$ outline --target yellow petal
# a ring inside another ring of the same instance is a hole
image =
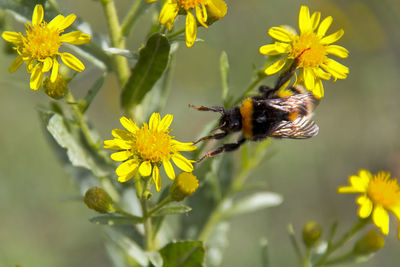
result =
[[[43,77],[42,66],[41,62],[34,67],[34,68],[30,78],[30,88],[33,90],[38,90],[41,85]]]
[[[64,63],[69,67],[74,70],[78,72],[82,72],[85,68],[85,67],[81,61],[73,55],[69,53],[60,53],[61,58]]]
[[[163,163],[164,169],[168,177],[173,180],[175,177],[175,173],[172,165],[170,161],[168,160],[163,160]]]
[[[145,2],[150,3],[152,3],[157,1],[159,0],[148,0]]]
[[[17,56],[14,60],[10,67],[9,68],[9,72],[12,73],[16,71],[22,64],[24,62],[22,57],[21,56]]]
[[[349,52],[348,51],[348,50],[343,47],[335,45],[330,45],[326,47],[326,51],[329,55],[330,54],[337,56],[341,58],[347,58]]]
[[[132,134],[127,131],[120,129],[113,129],[112,131],[112,135],[116,138],[117,138],[127,141],[131,141],[132,139]]]
[[[293,39],[293,35],[285,29],[281,27],[272,27],[268,30],[268,34],[273,38],[279,41],[289,43],[287,42],[291,42]]]
[[[193,171],[193,167],[192,163],[183,156],[182,155],[178,153],[174,153],[171,157],[176,166],[182,170],[186,172],[191,172]]]
[[[160,13],[159,19],[159,23],[165,25],[167,25],[169,30],[171,30],[173,22],[178,14],[179,8],[178,4],[172,1],[173,0],[168,0],[164,5]]]
[[[312,69],[313,68],[304,68],[303,70],[303,74],[305,86],[308,90],[312,91],[314,89],[315,81],[315,75]]]
[[[330,16],[328,16],[322,21],[317,31],[317,35],[320,39],[321,38],[325,35],[331,24],[333,20],[334,19]]]
[[[160,114],[158,113],[153,113],[150,118],[149,123],[149,129],[155,131],[158,129],[158,126],[160,122]]]
[[[374,209],[372,216],[373,223],[381,230],[382,234],[387,235],[389,232],[389,216],[386,210],[381,206],[376,206]]]
[[[312,26],[310,17],[309,8],[306,6],[301,6],[299,14],[298,22],[301,35],[302,33],[308,32],[312,30]]]
[[[138,130],[139,130],[138,126],[130,119],[129,119],[125,117],[121,117],[120,120],[121,125],[130,132],[133,133],[134,133]]]
[[[265,45],[259,48],[259,50],[260,54],[272,56],[275,55],[277,55],[290,52],[289,51],[289,44],[277,42],[276,42],[273,44]]]
[[[35,6],[33,13],[32,20],[32,24],[33,26],[38,25],[42,22],[44,17],[44,13],[43,6],[39,4]]]
[[[316,76],[325,80],[329,80],[331,78],[331,74],[328,73],[319,68],[315,68],[317,69],[314,69],[314,72]]]
[[[206,8],[209,19],[210,18],[213,20],[218,20],[224,17],[227,13],[227,5],[224,1],[220,0],[209,0],[208,2],[207,0]]]
[[[321,67],[326,71],[331,74],[336,79],[344,79],[346,78],[348,73],[349,73],[349,69],[345,66],[333,60],[328,58],[325,64],[321,64]]]
[[[186,43],[187,47],[192,47],[196,39],[197,29],[197,23],[192,13],[191,12],[187,12],[186,22],[185,29],[185,35]]]
[[[114,139],[112,140],[105,140],[104,143],[104,148],[114,150],[125,150],[133,148],[131,146],[131,145],[127,142],[120,139]]]
[[[204,5],[201,6],[203,7],[196,6],[195,8],[195,12],[197,20],[203,27],[208,28],[208,27],[205,23],[207,20],[207,13],[205,12]]]
[[[153,180],[155,184],[157,192],[159,192],[161,187],[161,181],[162,183],[159,171],[159,168],[156,166],[153,167],[153,172],[152,174]]]
[[[133,155],[131,151],[127,150],[123,151],[116,152],[112,154],[111,155],[111,159],[115,161],[124,161],[128,159]]]
[[[313,94],[315,98],[320,99],[324,97],[324,92],[323,85],[321,79],[317,79],[315,82],[315,85],[313,90],[312,91]]]
[[[274,63],[266,68],[264,72],[265,72],[266,75],[271,75],[276,73],[280,71],[285,65],[287,59],[286,57],[278,60]]]
[[[76,31],[61,35],[60,38],[61,42],[66,43],[74,44],[75,45],[79,45],[84,44],[90,41],[91,38],[90,35],[82,33],[81,31]]]
[[[49,27],[47,28],[53,29],[57,29],[58,25],[61,25],[65,18],[63,15],[59,14],[50,21],[47,26]]]
[[[58,75],[59,65],[57,58],[54,58],[53,61],[53,67],[52,72],[50,78],[50,80],[53,84],[56,80]]]
[[[51,68],[53,64],[53,61],[51,57],[46,57],[43,63],[43,65],[42,72],[46,72],[50,71]]]
[[[140,165],[139,170],[139,174],[140,172],[141,176],[146,177],[151,175],[152,173],[152,166],[150,162],[151,161],[145,161]]]
[[[360,191],[355,188],[351,186],[340,186],[342,187],[338,187],[338,193],[360,193]]]
[[[139,167],[139,161],[136,159],[132,159],[126,161],[117,167],[116,172],[117,175],[120,176],[125,176],[132,173],[132,172],[136,172],[138,167]]]
[[[366,218],[370,216],[373,208],[373,204],[371,200],[367,197],[364,195],[357,197],[357,202],[360,206],[358,212],[359,217],[362,218]]]
[[[183,143],[176,140],[171,140],[171,142],[174,146],[174,149],[177,151],[192,151],[197,149],[197,147],[192,144],[194,143]]]
[[[8,42],[17,43],[21,41],[21,34],[16,32],[8,31],[4,31],[2,34],[2,38],[6,41]]]
[[[62,17],[56,18],[59,17],[58,16],[49,23],[49,27],[52,28],[56,29],[61,31],[69,27],[76,19],[76,15],[75,14],[71,14],[66,17],[60,16]],[[57,18],[57,21],[56,19]]]
[[[313,31],[317,28],[320,20],[321,14],[321,12],[315,12],[311,15],[311,19],[312,31]]]
[[[158,131],[163,132],[167,131],[173,120],[173,115],[169,114],[166,114],[159,124],[158,127]]]
[[[320,43],[323,45],[328,45],[333,43],[340,39],[343,35],[345,30],[341,29],[340,30],[321,39]]]

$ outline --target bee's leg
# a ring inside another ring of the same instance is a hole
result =
[[[207,106],[195,106],[191,104],[189,104],[189,107],[193,108],[200,111],[210,111],[222,113],[225,111],[223,107],[219,106],[213,106],[209,107]]]
[[[287,70],[280,75],[275,85],[275,88],[273,89],[277,90],[282,87],[285,83],[291,79],[294,74],[296,69],[298,65],[298,61],[297,58],[296,58]]]
[[[215,156],[225,151],[226,152],[234,151],[235,150],[239,148],[246,140],[243,136],[237,143],[224,144],[224,145],[213,150],[207,153],[201,158],[197,161],[199,162],[205,159],[206,158]]]
[[[201,138],[194,142],[194,144],[196,144],[202,141],[212,139],[221,139],[227,136],[228,134],[228,132],[224,131],[224,132],[213,134],[214,135],[205,136]]]

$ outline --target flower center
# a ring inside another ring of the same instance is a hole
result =
[[[400,188],[396,179],[390,179],[390,174],[385,172],[381,172],[374,176],[374,177],[370,182],[368,186],[367,194],[375,204],[379,204],[386,208],[392,207],[400,202]]]
[[[296,58],[299,56],[299,67],[315,67],[320,65],[326,61],[326,56],[327,54],[325,46],[320,43],[320,38],[316,36],[316,34],[312,32],[303,34],[296,39],[292,44],[292,48],[291,57]]]
[[[147,124],[145,124],[135,133],[136,139],[136,145],[134,146],[138,155],[144,160],[148,160],[152,162],[160,162],[164,160],[168,160],[171,152],[171,147],[170,143],[171,139],[171,136],[169,136],[168,132],[162,132],[154,131],[150,130]]]
[[[186,10],[188,10],[196,7],[197,6],[202,5],[200,4],[205,4],[206,0],[177,0],[178,3],[180,7]]]
[[[60,31],[53,29],[48,28],[47,23],[44,22],[39,25],[32,26],[31,24],[27,24],[26,36],[23,37],[23,48],[22,53],[27,54],[34,58],[38,60],[42,60],[48,57],[51,57],[57,54],[58,50],[61,45],[60,36],[59,37]]]

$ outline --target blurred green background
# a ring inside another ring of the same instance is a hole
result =
[[[309,220],[317,220],[327,232],[332,221],[339,221],[339,232],[346,230],[357,219],[355,195],[338,195],[335,188],[347,183],[347,177],[364,167],[374,173],[383,170],[390,171],[394,177],[400,177],[399,105],[400,33],[400,0],[340,0],[334,1],[248,0],[244,1],[228,1],[228,15],[208,29],[199,29],[198,36],[206,41],[188,49],[182,42],[177,55],[170,98],[163,114],[174,113],[173,130],[179,141],[191,141],[216,114],[198,112],[188,109],[188,104],[220,105],[219,57],[223,49],[228,53],[230,64],[229,81],[232,95],[238,96],[249,85],[254,66],[261,67],[266,59],[258,53],[258,47],[271,41],[266,32],[270,27],[287,24],[297,28],[298,11],[301,4],[308,5],[311,12],[322,11],[322,18],[331,15],[334,20],[328,34],[343,27],[345,35],[337,44],[346,47],[350,53],[349,58],[337,60],[350,68],[350,74],[346,80],[324,83],[325,97],[316,110],[315,119],[320,127],[320,135],[307,141],[275,140],[270,149],[274,156],[263,162],[250,179],[267,181],[270,190],[284,195],[284,202],[281,206],[232,220],[223,266],[259,266],[261,262],[259,243],[261,236],[269,240],[271,266],[296,266],[296,259],[286,231],[287,223],[292,223],[299,234],[304,223]],[[96,214],[77,201],[70,201],[80,193],[64,170],[46,141],[36,110],[37,106],[48,102],[48,97],[43,93],[29,90],[28,76],[23,67],[11,76],[7,69],[15,57],[1,54],[0,79],[0,140],[1,145],[0,160],[0,266],[13,266],[17,264],[28,267],[111,266],[102,242],[102,227],[91,224],[88,219]],[[122,114],[119,108],[119,92],[114,75],[110,75],[88,114],[104,140],[110,138],[111,129],[120,127],[118,119]],[[58,1],[65,14],[74,13],[89,23],[96,32],[106,35],[107,31],[101,6],[97,1]],[[391,216],[391,225],[385,248],[370,261],[361,266],[397,266],[400,261],[396,221]],[[74,94],[83,95],[100,73],[94,67],[88,66],[86,71],[70,85]],[[140,46],[149,27],[150,11],[138,21],[127,47],[135,51]],[[117,5],[120,15],[124,15],[132,0],[117,0]],[[273,85],[274,77],[265,80],[265,84]]]

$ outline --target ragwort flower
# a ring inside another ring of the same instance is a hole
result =
[[[192,151],[197,148],[191,143],[183,143],[174,139],[174,137],[169,135],[170,132],[169,127],[173,119],[173,115],[167,114],[162,120],[159,113],[153,113],[148,124],[146,123],[140,128],[130,119],[123,117],[120,120],[121,124],[128,130],[116,129],[112,130],[113,140],[108,140],[104,141],[104,147],[108,149],[117,150],[119,151],[111,154],[111,158],[115,161],[124,161],[116,170],[119,182],[125,182],[129,180],[139,171],[140,175],[146,177],[152,175],[157,191],[160,191],[161,185],[161,180],[159,168],[162,164],[167,175],[171,179],[175,179],[175,173],[172,165],[170,161],[172,159],[176,166],[186,172],[192,172],[193,168],[192,161],[185,158],[179,151]]]
[[[298,58],[298,64],[297,68],[301,68],[299,80],[304,82],[306,88],[311,91],[318,98],[325,96],[321,79],[329,80],[332,76],[335,82],[338,79],[345,79],[350,70],[347,67],[326,56],[329,54],[342,58],[348,57],[348,52],[345,48],[332,44],[341,38],[344,33],[343,28],[334,33],[327,36],[325,35],[332,22],[332,17],[328,16],[320,23],[321,12],[314,12],[310,17],[309,8],[306,6],[301,6],[299,14],[299,22],[300,35],[287,29],[288,28],[283,26],[270,28],[268,34],[273,38],[277,40],[274,44],[265,45],[259,48],[259,52],[264,55],[272,56],[279,55],[284,55],[284,57],[279,59],[265,69],[265,75],[271,75],[277,73],[285,66],[288,61]]]
[[[224,17],[227,12],[227,6],[225,2],[221,0],[167,0],[160,13],[159,19],[159,23],[167,26],[170,31],[178,14],[186,14],[186,22],[185,29],[186,43],[187,47],[192,47],[196,39],[197,31],[197,22],[206,28],[215,21]],[[158,1],[156,0],[147,0],[148,3]],[[195,11],[195,17],[192,12],[192,11]]]
[[[90,35],[77,31],[62,34],[66,28],[70,26],[76,19],[76,15],[71,14],[66,17],[60,14],[47,24],[44,20],[44,11],[42,5],[36,5],[32,17],[32,22],[26,23],[26,36],[19,32],[4,31],[2,34],[3,39],[14,44],[18,55],[8,70],[12,73],[16,71],[25,61],[27,72],[31,74],[30,81],[30,88],[34,90],[39,89],[43,79],[44,73],[51,71],[50,79],[53,84],[57,80],[59,67],[58,56],[60,56],[61,60],[70,68],[78,72],[82,72],[85,68],[82,62],[70,53],[63,52],[59,52],[59,49],[63,43],[68,43],[76,45],[81,45],[90,41]]]
[[[358,214],[360,218],[368,218],[372,213],[372,222],[380,229],[383,234],[387,235],[389,231],[389,218],[388,211],[392,212],[400,222],[400,187],[396,178],[390,178],[390,173],[382,171],[375,175],[372,175],[368,170],[363,169],[359,171],[358,175],[353,175],[349,176],[349,186],[343,186],[338,188],[338,193],[358,193],[362,194],[356,199],[359,206]],[[399,228],[398,237],[400,240],[400,230]]]

